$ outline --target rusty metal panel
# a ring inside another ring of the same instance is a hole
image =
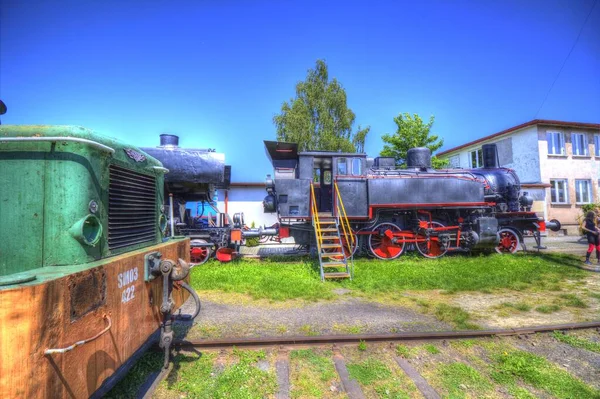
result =
[[[68,285],[70,300],[70,316],[71,322],[75,321],[90,312],[105,304],[107,287],[106,280],[106,274],[103,268],[97,268],[70,276]]]

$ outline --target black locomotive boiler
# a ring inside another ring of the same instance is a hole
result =
[[[379,157],[371,160],[365,154],[315,151],[298,153],[296,144],[292,143],[265,141],[266,150],[274,168],[274,178],[267,177],[267,194],[263,203],[265,212],[277,212],[280,220],[280,236],[292,236],[299,245],[313,246],[317,239],[315,217],[346,218],[352,232],[341,233],[340,238],[346,257],[355,253],[366,253],[381,259],[397,259],[405,250],[416,249],[425,257],[435,258],[452,251],[466,251],[479,248],[494,248],[499,252],[515,253],[520,246],[524,248],[523,236],[532,234],[540,248],[541,233],[547,228],[557,232],[561,224],[555,220],[546,222],[531,211],[533,200],[526,193],[522,193],[519,178],[512,169],[498,167],[496,144],[483,145],[484,167],[479,169],[435,170],[431,168],[431,152],[426,148],[414,148],[408,151],[406,169],[396,169],[394,158]]]
[[[159,160],[165,168],[165,177],[164,192],[169,204],[166,212],[169,216],[165,229],[173,236],[186,236],[190,238],[190,259],[197,264],[205,263],[213,254],[221,261],[231,261],[234,248],[240,245],[244,238],[277,235],[276,229],[250,229],[245,226],[243,213],[235,213],[231,219],[228,214],[217,209],[215,198],[218,189],[229,189],[231,173],[231,166],[225,164],[225,154],[211,149],[185,148],[179,146],[179,137],[171,134],[161,134],[159,147],[142,148],[145,152]],[[186,205],[194,202],[197,207],[196,215],[192,215],[191,209]]]

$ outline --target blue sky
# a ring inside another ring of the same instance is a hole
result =
[[[160,132],[180,134],[182,147],[215,148],[233,165],[233,181],[261,181],[270,170],[261,140],[276,138],[272,119],[283,102],[293,96],[295,85],[320,57],[328,63],[330,74],[343,84],[357,124],[372,126],[365,147],[372,157],[382,149],[381,134],[395,132],[393,117],[402,112],[418,113],[425,119],[435,114],[434,132],[444,138],[446,149],[536,118],[600,123],[600,4],[596,4],[543,107],[542,103],[576,39],[595,0],[461,1],[327,1],[184,1],[0,0],[0,96],[9,108],[2,124],[78,124],[141,146],[156,146]]]

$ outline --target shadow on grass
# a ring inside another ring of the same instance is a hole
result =
[[[527,256],[544,260],[545,261],[558,264],[565,266],[577,268],[581,266],[582,261],[576,255],[556,253],[532,252],[534,253],[527,253]]]

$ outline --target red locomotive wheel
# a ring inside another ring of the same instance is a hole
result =
[[[343,256],[341,255],[331,256],[332,259],[343,259],[344,255],[347,259],[348,258],[355,254],[358,247],[358,238],[356,235],[354,238],[354,243],[351,249],[345,235],[341,234],[341,240],[343,252]],[[335,248],[329,248],[323,249],[323,252],[332,254],[335,253],[340,253],[339,247]],[[336,239],[331,241],[331,243],[339,244],[340,240]]]
[[[443,256],[447,252],[447,248],[443,247],[438,240],[430,240],[432,239],[420,242],[416,245],[419,252],[424,256],[428,258],[437,258]],[[445,227],[442,223],[433,221],[428,224],[428,228],[432,228]],[[427,238],[419,234],[416,238]]]
[[[389,259],[394,259],[400,256],[404,250],[405,242],[401,241],[400,243],[394,244],[389,236],[385,234],[388,231],[392,233],[397,233],[401,231],[399,227],[391,223],[381,223],[374,228],[375,234],[369,235],[369,247],[372,254],[377,258],[386,260]]]
[[[349,243],[346,236],[342,234],[341,236],[342,246],[344,253],[347,258],[352,256],[356,252],[358,245],[358,238],[355,234],[353,244]]]
[[[513,230],[509,229],[501,229],[499,231],[500,241],[497,247],[495,248],[497,253],[516,253],[518,249],[519,239],[517,235]]]
[[[194,244],[206,244],[208,241],[200,239],[195,239],[190,242],[191,247],[190,250],[190,258],[191,262],[197,265],[205,263],[210,257],[211,253],[211,248],[206,246],[194,246]]]

